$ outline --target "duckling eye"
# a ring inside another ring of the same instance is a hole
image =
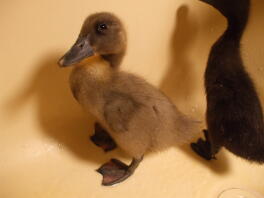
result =
[[[97,27],[97,31],[98,33],[102,33],[109,28],[108,27],[106,24],[99,24]]]
[[[101,24],[99,25],[100,29],[107,29],[107,25],[105,24]]]

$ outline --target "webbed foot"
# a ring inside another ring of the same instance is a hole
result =
[[[125,180],[134,173],[135,169],[136,169],[143,158],[139,159],[133,159],[133,160],[129,166],[120,161],[116,159],[112,159],[108,162],[102,165],[97,171],[98,172],[103,175],[102,185],[106,186],[110,186],[124,181]]]
[[[193,151],[203,158],[207,160],[209,160],[216,159],[215,155],[212,154],[211,149],[212,151],[210,142],[206,141],[205,141],[202,139],[200,137],[196,143],[191,143],[191,147]]]
[[[99,123],[95,123],[94,135],[91,136],[90,139],[93,143],[99,147],[100,147],[106,152],[113,150],[117,147],[116,143],[115,142],[110,136],[105,129],[103,129]]]

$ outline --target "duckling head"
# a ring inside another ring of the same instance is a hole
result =
[[[122,23],[115,15],[106,12],[102,12],[91,15],[85,20],[77,40],[67,53],[59,60],[59,65],[63,67],[73,65],[80,62],[85,59],[95,56],[100,56],[110,63],[111,66],[118,66],[121,62],[126,50],[126,33]]]

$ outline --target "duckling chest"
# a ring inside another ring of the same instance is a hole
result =
[[[101,113],[104,103],[103,97],[106,89],[104,84],[98,81],[95,76],[92,76],[86,71],[81,68],[73,70],[70,76],[70,87],[73,95],[76,100],[88,111],[98,117]]]

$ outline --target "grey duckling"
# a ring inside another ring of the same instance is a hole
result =
[[[101,166],[97,171],[103,175],[102,184],[107,186],[115,184],[123,181],[132,175],[142,160],[145,153],[149,151],[159,151],[175,144],[179,145],[190,142],[199,129],[200,123],[189,118],[180,112],[164,94],[141,78],[126,72],[120,71],[119,67],[126,50],[126,32],[121,22],[117,17],[110,13],[98,13],[90,16],[85,20],[78,38],[76,42],[68,52],[59,60],[59,64],[63,67],[71,65],[75,65],[70,76],[70,87],[75,98],[83,107],[87,111],[94,115],[98,121],[95,125],[95,135],[91,137],[92,141],[106,151],[114,149],[117,145],[134,158],[129,166],[115,158]]]
[[[202,157],[208,160],[215,159],[215,155],[219,152],[220,148],[224,147],[236,155],[253,162],[264,163],[264,129],[262,107],[253,82],[244,67],[243,61],[241,57],[240,46],[240,41],[248,21],[250,6],[250,0],[201,0],[212,6],[222,13],[227,19],[228,23],[226,31],[216,42],[212,47],[209,57],[205,74],[205,84],[207,100],[207,110],[206,114],[208,130],[204,130],[206,140],[200,139],[195,143],[191,144],[193,150]]]

